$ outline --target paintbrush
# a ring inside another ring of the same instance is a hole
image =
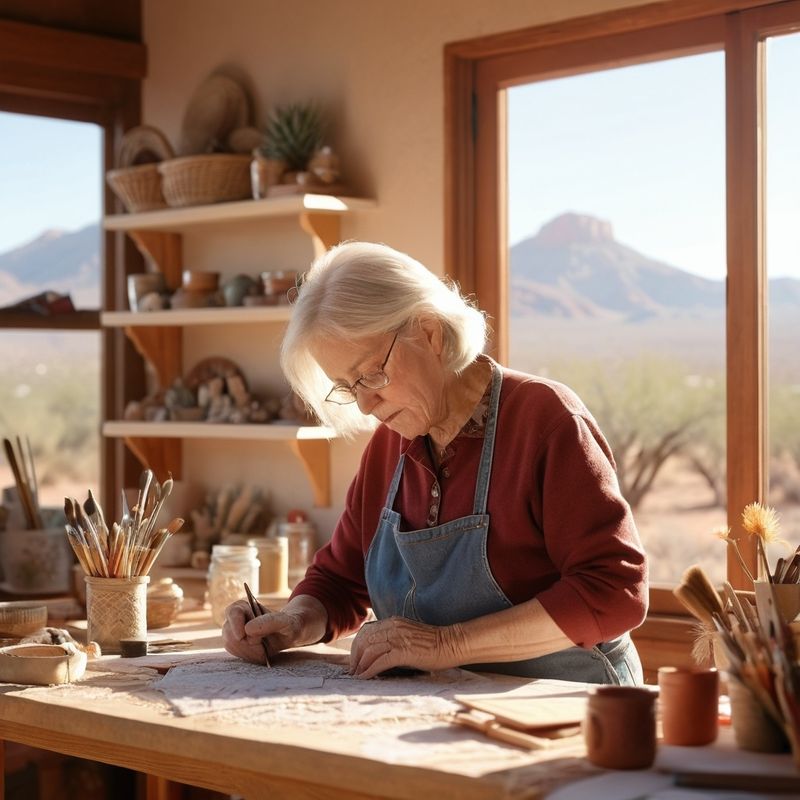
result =
[[[251,610],[254,619],[259,616],[266,614],[266,609],[260,604],[245,581],[244,587]],[[267,637],[262,637],[261,642],[265,659],[265,665],[269,667],[271,666],[268,647],[268,641]]]
[[[43,527],[42,521],[39,515],[38,509],[32,497],[26,478],[22,473],[19,461],[16,456],[12,443],[8,438],[4,438],[3,443],[7,459],[12,471],[14,477],[21,506],[25,515],[27,524],[29,529],[39,529]]]

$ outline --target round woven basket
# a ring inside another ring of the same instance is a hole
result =
[[[121,201],[128,212],[138,212],[165,208],[167,204],[162,193],[161,180],[157,164],[151,163],[142,165],[127,167],[109,171],[106,176],[109,185],[115,194]]]
[[[245,199],[251,197],[250,167],[251,157],[247,155],[229,154],[188,155],[159,163],[158,169],[162,177],[162,188],[167,204],[172,207],[181,207]]]

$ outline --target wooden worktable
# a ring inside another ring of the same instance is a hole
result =
[[[80,682],[64,687],[25,689],[18,686],[0,685],[0,739],[125,767],[153,776],[147,782],[149,799],[167,798],[170,780],[243,796],[250,800],[290,798],[297,800],[388,798],[412,800],[434,796],[438,800],[482,800],[541,797],[554,787],[600,774],[587,762],[580,743],[545,751],[526,751],[486,740],[478,733],[440,723],[422,722],[410,731],[407,724],[400,737],[389,727],[348,727],[344,721],[333,729],[308,729],[281,724],[255,725],[245,722],[222,722],[207,713],[182,718],[163,706],[139,702],[124,692],[125,679],[147,682],[158,678],[153,674],[124,677],[118,670],[123,661],[113,657],[96,662]],[[145,664],[161,668],[220,646],[218,631],[208,629],[204,616],[189,616],[178,626],[159,633],[168,637],[194,640],[194,651],[125,661],[125,668]],[[411,764],[403,755],[403,741],[427,748],[438,755]],[[507,690],[526,681],[497,677],[498,690]]]

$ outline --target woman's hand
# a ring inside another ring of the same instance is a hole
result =
[[[265,657],[262,639],[266,638],[270,658],[279,651],[320,641],[325,633],[327,622],[327,612],[322,604],[313,597],[301,595],[293,598],[281,611],[267,613],[253,619],[249,604],[244,598],[227,607],[222,633],[224,647],[229,653],[250,662],[264,664]]]
[[[222,636],[225,649],[231,654],[250,662],[264,664],[265,660],[262,638],[266,637],[270,657],[275,653],[296,645],[303,623],[296,615],[283,612],[269,612],[253,619],[247,600],[239,600],[226,608],[226,620],[222,629]]]
[[[358,677],[368,679],[394,667],[411,667],[429,671],[451,668],[461,663],[459,654],[460,626],[456,625],[441,627],[428,625],[399,617],[394,617],[365,624],[354,639],[351,649],[350,673]]]

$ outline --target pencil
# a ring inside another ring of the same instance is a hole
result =
[[[246,582],[245,581],[244,587],[247,597],[254,619],[259,616],[263,615],[266,611],[261,605],[253,594]],[[269,655],[267,640],[267,637],[263,637],[261,641],[264,653],[266,666],[271,666]]]

